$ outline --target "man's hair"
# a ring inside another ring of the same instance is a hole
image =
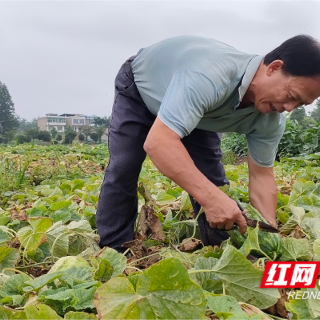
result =
[[[298,35],[287,40],[266,55],[264,60],[264,64],[268,65],[275,60],[282,60],[284,64],[283,67],[283,73],[295,76],[313,76],[320,75],[320,43],[312,37],[307,35]]]

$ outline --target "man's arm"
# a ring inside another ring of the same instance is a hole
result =
[[[231,229],[235,221],[238,224],[242,233],[246,232],[246,223],[236,203],[205,177],[196,167],[190,156],[181,141],[179,135],[169,128],[157,117],[151,129],[144,145],[145,150],[153,162],[161,172],[179,185],[191,195],[203,208],[210,226],[222,229]]]
[[[264,217],[270,225],[276,226],[276,219],[275,215],[277,207],[277,186],[275,180],[273,171],[273,167],[261,167],[254,163],[252,157],[248,154],[249,180],[249,192],[250,202]]]

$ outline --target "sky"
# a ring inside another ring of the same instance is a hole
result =
[[[242,51],[264,55],[287,39],[298,34],[308,34],[320,40],[320,1],[263,1],[259,0],[251,1],[122,1],[0,1],[0,82],[5,83],[15,105],[16,115],[28,120],[43,116],[47,113],[72,113],[110,117],[114,95],[114,78],[122,63],[129,57],[137,53],[140,48],[148,46],[163,39],[179,35],[193,34],[213,38],[233,46]],[[309,112],[314,107],[310,106],[306,108]]]

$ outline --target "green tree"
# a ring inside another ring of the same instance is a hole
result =
[[[85,135],[82,133],[81,132],[78,136],[79,141],[83,142],[85,139]]]
[[[39,131],[38,135],[37,136],[38,139],[42,141],[49,142],[51,141],[51,134],[47,131]]]
[[[19,132],[15,135],[14,140],[16,144],[20,144],[27,143],[31,141],[31,138],[23,133],[21,132]]]
[[[300,124],[302,124],[306,116],[306,112],[304,107],[300,107],[298,108],[297,108],[291,112],[290,117],[291,120],[295,120]]]
[[[38,138],[39,130],[39,128],[37,127],[33,127],[35,128],[29,128],[25,130],[24,129],[24,134],[29,137],[33,140]]]
[[[2,128],[3,133],[5,133],[14,129],[18,128],[19,124],[18,120],[15,114],[15,111],[14,104],[7,88],[5,84],[1,82],[0,83],[0,120]]]
[[[85,136],[85,140],[87,140],[87,139],[91,134],[93,131],[92,132],[92,127],[90,126],[83,126],[81,129],[81,133]]]
[[[312,110],[311,115],[312,118],[318,122],[320,122],[320,100],[319,98],[316,102],[316,106],[314,110]]]
[[[110,123],[110,117],[104,116],[106,117],[99,117],[95,116],[93,120],[93,124],[96,126],[103,126],[107,128],[109,127]]]
[[[98,134],[96,132],[92,132],[90,136],[91,139],[95,142],[97,142],[99,138]]]
[[[23,118],[18,117],[19,125],[18,131],[24,131],[28,129],[34,129],[38,128],[38,122],[36,118],[34,118],[30,121],[27,120]]]
[[[74,140],[77,135],[77,134],[73,129],[71,126],[67,126],[65,132],[65,138],[64,143],[69,144],[71,144],[73,140]]]
[[[104,126],[97,126],[93,127],[93,132],[90,136],[95,142],[101,142],[101,139],[106,130],[106,127]],[[92,136],[94,132],[97,136],[97,140],[95,140]]]
[[[53,127],[50,132],[52,138],[55,139],[56,139],[56,138],[58,134],[58,132],[56,128],[54,127]]]

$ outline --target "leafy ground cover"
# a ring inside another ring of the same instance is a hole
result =
[[[107,148],[102,145],[93,147],[85,145],[61,146],[40,146],[25,145],[0,147],[0,313],[0,319],[222,319],[270,319],[274,318],[309,319],[320,319],[320,301],[315,299],[303,300],[288,300],[288,290],[260,289],[260,283],[266,262],[271,260],[284,261],[320,261],[320,154],[283,160],[274,167],[279,189],[279,200],[277,214],[281,234],[270,237],[257,229],[250,228],[240,243],[233,236],[219,247],[202,247],[188,195],[179,187],[159,172],[148,159],[144,163],[139,182],[139,215],[136,225],[137,239],[125,244],[126,254],[120,254],[110,248],[100,249],[97,244],[98,240],[95,223],[95,214],[99,191],[108,157]],[[248,181],[247,167],[245,163],[238,166],[227,165],[226,170],[231,186],[222,189],[250,211],[255,211],[248,203],[247,185]],[[319,285],[314,289],[305,289],[316,293],[320,290]]]

